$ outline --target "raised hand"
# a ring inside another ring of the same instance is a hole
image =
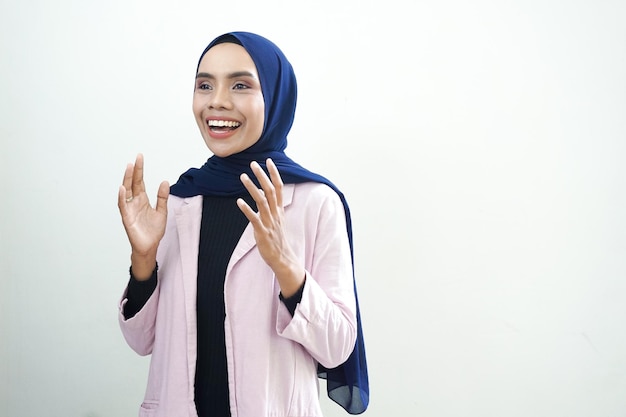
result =
[[[304,269],[293,252],[287,240],[287,233],[284,218],[284,212],[282,196],[283,183],[278,170],[272,160],[268,159],[266,163],[270,176],[269,178],[257,162],[251,162],[251,168],[262,189],[258,189],[247,174],[242,174],[240,178],[243,184],[257,204],[258,212],[254,211],[243,199],[238,199],[237,203],[240,209],[253,226],[258,249],[262,257],[274,272],[281,288],[281,293],[286,297],[293,295],[301,286],[305,276]]]
[[[165,181],[161,183],[158,190],[156,206],[153,208],[150,204],[145,188],[143,177],[144,163],[142,154],[138,154],[134,164],[127,164],[122,184],[119,189],[118,196],[118,205],[125,230],[132,248],[131,259],[133,274],[139,280],[149,278],[156,264],[156,254],[159,243],[164,234],[167,216],[167,201],[169,194],[169,184]]]

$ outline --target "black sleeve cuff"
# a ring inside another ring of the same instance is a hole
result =
[[[306,282],[305,280],[301,286],[295,294],[287,298],[283,297],[282,293],[279,294],[279,297],[288,310],[292,317],[294,316],[297,305],[301,302],[303,291]]]
[[[157,276],[158,264],[153,271],[151,277],[147,280],[143,281],[139,281],[132,275],[132,269],[129,270],[130,278],[127,289],[127,301],[124,306],[123,313],[126,320],[133,317],[141,310],[153,293],[157,285]]]

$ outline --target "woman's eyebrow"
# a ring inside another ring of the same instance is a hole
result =
[[[233,79],[231,78],[247,77],[256,78],[254,74],[248,71],[239,71],[228,74],[227,78]],[[204,72],[200,72],[196,74],[196,79],[201,78],[215,79],[216,77],[213,75],[209,73]]]

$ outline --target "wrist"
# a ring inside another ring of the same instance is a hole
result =
[[[289,262],[291,263],[286,263],[279,266],[274,269],[274,273],[279,284],[282,295],[287,298],[295,294],[302,286],[305,280],[306,272],[304,268],[300,264]]]
[[[131,255],[131,269],[132,273],[136,280],[141,281],[147,280],[151,277],[153,272],[156,267],[156,254],[141,255],[134,252]]]

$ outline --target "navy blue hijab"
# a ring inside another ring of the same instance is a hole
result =
[[[237,43],[246,49],[255,64],[259,77],[265,105],[265,114],[263,131],[258,141],[244,151],[225,157],[211,156],[201,168],[192,168],[182,174],[177,182],[170,189],[170,194],[182,197],[189,197],[199,195],[224,196],[241,196],[247,192],[240,180],[240,174],[246,172],[250,178],[255,179],[250,167],[250,161],[257,161],[265,169],[266,158],[272,158],[278,169],[284,183],[316,182],[326,184],[337,192],[344,206],[352,259],[354,264],[351,218],[348,204],[342,192],[329,180],[304,168],[285,155],[284,150],[287,145],[287,135],[292,125],[296,108],[297,88],[295,75],[291,65],[280,49],[272,42],[258,35],[246,32],[233,32],[219,36],[210,43],[201,55],[200,60],[209,49],[217,44],[226,42]],[[345,363],[330,370],[318,364],[318,376],[327,380],[327,390],[329,398],[340,404],[349,414],[360,414],[367,409],[369,401],[369,388],[367,367],[356,285],[354,280],[354,287],[357,310],[357,339],[353,352]]]

